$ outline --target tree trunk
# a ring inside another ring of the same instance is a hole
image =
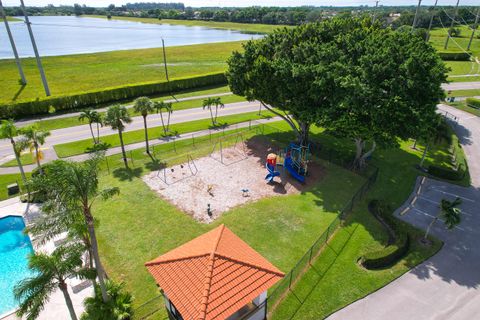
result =
[[[209,110],[211,115],[212,125],[215,126],[215,121],[213,115],[212,109],[210,105],[209,108]]]
[[[24,183],[25,185],[27,182],[27,181],[23,167],[20,157],[21,157],[21,154],[17,151],[16,144],[13,138],[12,137],[11,142],[12,146],[14,151],[14,153],[21,176]]]
[[[422,155],[422,158],[420,162],[420,167],[424,167],[423,166],[426,156],[426,155],[428,151],[429,145],[428,143],[425,147],[424,151]]]
[[[126,154],[123,139],[122,130],[118,130],[120,142],[121,143],[121,147],[123,159],[126,169],[128,169],[128,163]]]
[[[98,144],[97,143],[94,133],[93,129],[92,124],[93,123],[89,122],[89,126],[90,130],[93,140],[94,144]]]
[[[417,143],[418,140],[416,138],[414,141],[414,145],[413,143],[412,149],[416,150],[417,148],[416,149]]]
[[[107,292],[104,279],[104,274],[103,267],[100,260],[98,249],[98,243],[96,237],[94,226],[94,220],[89,208],[87,206],[84,210],[84,214],[90,238],[91,245],[91,249],[93,253],[99,284],[101,290],[103,302],[107,302],[109,298]]]
[[[36,160],[37,166],[39,170],[40,174],[43,174],[43,170],[41,166],[40,159],[39,151],[39,147],[37,143],[34,143],[35,153]]]
[[[170,120],[171,116],[171,111],[168,111],[167,125],[166,128],[167,126],[167,131],[169,131]]]
[[[97,129],[97,142],[100,143],[99,130],[100,125],[97,121],[96,125]]]
[[[215,110],[215,118],[214,122],[217,123],[218,109],[218,105],[214,106],[216,107]]]
[[[146,152],[149,156],[150,155],[149,144],[148,135],[147,118],[146,116],[143,116],[144,124],[145,138],[146,148]]]
[[[161,110],[160,113],[160,114],[162,126],[163,127],[164,135],[168,134],[167,133],[167,130],[164,123],[163,114]]]
[[[428,236],[432,227],[434,224],[438,219],[438,217],[435,217],[431,223],[429,225],[426,230],[424,237],[424,241],[427,241],[428,240]]]
[[[59,287],[62,292],[64,296],[65,301],[70,314],[71,319],[73,320],[77,320],[77,318],[74,307],[72,301],[68,292],[68,289],[66,284],[65,281],[61,280],[59,284]]]
[[[364,153],[364,151],[366,143],[367,142],[360,138],[355,138],[356,152],[355,160],[353,165],[354,169],[362,169],[365,167],[367,158],[371,156],[375,150],[376,148],[376,143],[374,140],[372,143],[372,148],[368,151]]]
[[[309,139],[309,135],[310,123],[303,122],[299,122],[299,126],[298,141],[299,145],[304,147],[308,146]]]

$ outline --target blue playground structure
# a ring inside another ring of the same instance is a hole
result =
[[[290,174],[294,178],[304,184],[308,169],[308,160],[310,149],[309,145],[305,146],[300,146],[294,143],[290,143],[289,147],[286,150],[285,158],[284,163],[284,167]]]
[[[275,165],[268,162],[266,164],[266,168],[268,172],[268,173],[265,178],[266,181],[267,179],[267,183],[272,183],[274,178],[278,176],[280,176],[280,172],[276,171],[275,170]]]

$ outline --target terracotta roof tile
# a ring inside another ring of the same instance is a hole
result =
[[[146,267],[175,306],[185,319],[192,319],[219,320],[227,318],[283,278],[284,274],[226,227],[222,225],[147,263]]]

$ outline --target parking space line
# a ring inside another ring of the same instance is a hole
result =
[[[436,188],[432,188],[432,190],[445,194],[451,195],[462,199],[467,201],[475,203],[474,202],[476,201],[459,195],[444,191],[440,190],[439,190]]]
[[[424,215],[432,218],[436,218],[436,217],[430,214],[416,208],[411,208],[414,209],[416,211],[417,211],[423,214]],[[466,230],[458,226],[456,226],[453,228],[463,231],[464,231]],[[438,218],[438,220],[444,223],[444,220],[440,218]]]
[[[423,196],[419,196],[419,198],[434,204],[437,205],[439,204],[439,202],[431,200]]]

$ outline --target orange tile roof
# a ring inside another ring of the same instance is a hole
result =
[[[227,318],[272,286],[284,276],[284,274],[225,226],[222,225],[145,264],[148,270],[180,313],[184,319],[205,320],[218,320]]]

